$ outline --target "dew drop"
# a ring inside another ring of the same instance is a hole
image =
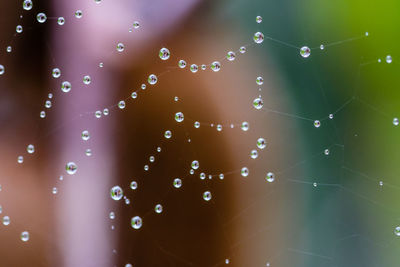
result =
[[[130,184],[130,188],[133,190],[136,190],[138,186],[138,185],[136,181],[132,181]]]
[[[3,225],[8,226],[10,223],[10,217],[8,216],[4,216],[2,219],[2,221]]]
[[[247,167],[243,167],[241,170],[241,174],[243,177],[247,177],[249,175],[249,171]]]
[[[61,90],[66,93],[70,91],[72,86],[71,87],[71,83],[67,81],[63,81],[65,82],[62,82],[61,86]]]
[[[266,181],[271,182],[273,182],[275,180],[275,176],[274,173],[270,172],[268,172],[266,176]]]
[[[57,20],[58,25],[62,26],[63,25],[65,24],[65,18],[63,17],[59,17]]]
[[[314,126],[317,128],[318,128],[322,125],[321,124],[319,120],[315,120],[314,122]]]
[[[23,242],[27,242],[29,239],[29,232],[27,231],[23,231],[20,236],[20,237]]]
[[[212,195],[210,191],[205,191],[203,194],[203,199],[206,201],[210,201],[212,197]]]
[[[82,140],[86,141],[90,139],[90,135],[88,130],[84,130],[81,135],[82,139]]]
[[[159,214],[163,211],[163,208],[161,204],[157,204],[155,207],[155,212]]]
[[[305,46],[304,46],[300,48],[300,54],[303,58],[307,58],[309,57],[311,53],[311,49],[309,47]]]
[[[176,188],[180,188],[182,185],[182,180],[179,178],[175,178],[173,182],[173,186]]]
[[[142,226],[142,221],[141,217],[137,216],[133,217],[131,220],[131,224],[132,228],[136,229],[140,229]]]
[[[229,51],[227,54],[226,58],[230,61],[231,61],[235,60],[236,56],[236,55],[233,51]]]
[[[192,169],[197,170],[199,167],[199,161],[195,160],[193,161],[192,161],[191,165]]]
[[[262,17],[261,16],[257,16],[256,18],[256,22],[259,23],[263,22],[262,21]]]
[[[123,52],[125,47],[123,43],[118,43],[116,48],[118,52]]]
[[[218,72],[220,70],[221,66],[220,62],[216,61],[215,61],[211,64],[211,68],[214,72]]]
[[[52,70],[52,74],[53,78],[59,78],[61,76],[61,72],[59,68],[55,68]]]
[[[190,69],[192,73],[196,73],[198,70],[198,66],[196,64],[192,64],[190,67]]]
[[[184,68],[185,68],[187,64],[185,60],[179,60],[178,65],[179,67],[183,69]]]
[[[152,75],[149,75],[148,79],[148,83],[152,85],[156,84],[158,79],[156,75],[154,74],[150,74]]]
[[[178,122],[182,122],[184,119],[184,114],[181,112],[177,112],[175,115],[175,120]]]
[[[249,127],[249,123],[247,122],[242,122],[241,127],[242,130],[244,131],[248,131]]]
[[[73,162],[68,162],[66,165],[66,172],[71,175],[74,175],[77,171],[77,165]]]
[[[159,55],[160,59],[164,60],[168,60],[170,57],[170,53],[169,49],[165,48],[161,48],[159,52]]]
[[[258,97],[253,100],[253,104],[254,108],[258,109],[258,110],[262,108],[263,106],[263,101],[261,97]]]
[[[43,13],[38,13],[36,17],[38,22],[40,23],[44,23],[47,19],[47,16]]]
[[[389,55],[387,55],[386,58],[386,63],[390,64],[391,62],[392,64],[392,57]]]
[[[123,191],[121,187],[119,186],[113,186],[110,191],[110,194],[112,199],[117,201],[121,199],[122,199],[123,195]]]
[[[260,32],[256,32],[253,37],[254,42],[258,44],[262,43],[264,41],[264,37],[263,33]]]
[[[170,130],[166,130],[168,131],[165,131],[164,136],[165,138],[170,139],[172,136],[172,132]]]
[[[33,6],[33,4],[31,0],[24,0],[23,5],[23,9],[26,10],[31,10]]]
[[[77,10],[75,13],[75,17],[79,19],[82,18],[83,14],[84,13],[80,10]]]

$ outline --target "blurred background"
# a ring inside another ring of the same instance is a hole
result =
[[[23,2],[0,1],[0,63],[6,67],[0,78],[0,155],[1,159],[0,184],[1,217],[10,216],[10,224],[0,226],[0,266],[125,266],[129,263],[135,266],[317,266],[399,266],[399,238],[394,230],[400,225],[399,202],[398,127],[392,121],[400,115],[398,48],[400,2],[392,0],[377,1],[241,1],[162,0],[152,1],[34,1],[30,11],[22,9]],[[222,63],[221,71],[201,70],[191,74],[189,64],[209,64],[216,60]],[[110,188],[115,185],[121,186],[129,202],[111,200]],[[267,148],[258,151],[257,160],[249,157],[259,137],[267,139]],[[137,231],[129,225],[133,215],[143,218],[143,226]],[[163,62],[157,55],[162,46],[171,50],[171,58]],[[77,174],[66,174],[65,165],[71,160],[78,165]],[[251,104],[259,94],[265,103],[263,109],[257,111]],[[266,36],[263,44],[255,44],[251,38],[259,30]],[[303,46],[311,47],[311,57],[302,58],[298,50]],[[108,107],[111,114],[97,119],[93,112]],[[146,81],[151,72],[158,76],[158,83],[152,87]],[[70,93],[63,93],[60,88],[63,81],[72,82]],[[46,13],[47,21],[41,25],[35,18],[40,11]],[[228,51],[236,51],[236,59],[230,62],[223,58]],[[200,161],[200,168],[190,175],[192,160]],[[175,112],[183,112],[185,117],[181,124],[174,120]],[[23,242],[20,237],[22,230],[30,233],[29,242]],[[49,93],[53,93],[51,109],[44,108]],[[90,139],[84,142],[80,136],[83,130],[90,131]],[[61,69],[61,78],[52,78],[53,67]],[[173,179],[182,178],[182,188],[173,188]],[[276,175],[272,184],[265,180],[268,171]],[[240,124],[246,120],[250,126],[249,131],[241,131]],[[163,204],[163,212],[158,214],[153,210],[157,203]],[[208,190],[212,193],[211,201],[204,201],[203,193]],[[184,69],[176,68],[181,58],[189,65]],[[249,176],[241,177],[241,167],[249,167]],[[26,146],[34,143],[35,153],[27,154]],[[126,47],[122,53],[115,51],[119,41]],[[126,107],[122,110],[114,105],[126,99]],[[163,138],[165,130],[172,130],[172,139]],[[90,75],[91,83],[86,85],[82,82],[84,75]],[[65,25],[56,24],[59,16],[65,17]],[[264,78],[264,85],[256,85],[258,75]],[[244,44],[248,49],[243,55],[237,51]],[[139,185],[135,191],[129,187],[133,180]],[[83,18],[76,18],[74,12],[82,10]],[[18,24],[24,26],[21,34],[15,31]],[[45,119],[38,116],[43,109],[47,112]],[[202,122],[199,130],[194,127],[194,121]],[[141,27],[134,29],[133,21],[139,21]],[[322,122],[320,127],[314,127],[314,119]],[[223,131],[217,131],[216,124],[223,124]],[[262,23],[256,23],[256,16],[262,16]],[[16,162],[19,155],[24,157],[23,163]],[[92,156],[85,155],[86,149],[91,149]],[[200,179],[199,173],[206,173],[206,179]],[[138,98],[129,98],[137,90]],[[142,83],[148,84],[145,90],[140,89]]]

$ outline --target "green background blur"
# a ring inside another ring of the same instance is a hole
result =
[[[238,26],[245,32],[261,31],[267,36],[301,47],[306,45],[312,48],[370,33],[368,37],[330,47],[313,49],[309,58],[303,59],[295,49],[267,40],[253,52],[265,65],[277,68],[284,81],[284,89],[291,99],[291,109],[297,115],[312,119],[321,119],[334,112],[347,102],[345,106],[336,113],[333,120],[323,120],[320,129],[315,129],[310,121],[269,113],[286,123],[294,139],[300,136],[304,141],[300,146],[303,163],[284,171],[282,178],[303,181],[288,183],[293,193],[291,201],[286,208],[297,214],[296,219],[285,223],[286,231],[281,234],[287,248],[275,262],[274,266],[400,266],[399,248],[400,238],[394,234],[394,228],[400,224],[398,206],[400,198],[398,177],[399,169],[399,129],[392,124],[393,118],[400,116],[399,69],[398,65],[400,22],[400,1],[317,1],[313,0],[297,1],[223,1],[217,11],[219,23],[233,22],[232,27],[225,27],[235,33]],[[288,111],[275,108],[276,104],[268,100],[269,87],[262,94],[267,107],[284,112]],[[256,14],[264,17],[261,24],[255,24]],[[385,62],[386,55],[391,55],[394,60],[390,65]],[[321,151],[330,146],[330,156],[325,156]],[[317,181],[317,188],[312,186]]]

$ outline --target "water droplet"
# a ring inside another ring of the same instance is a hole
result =
[[[52,190],[52,194],[57,194],[58,190],[56,187],[53,187]]]
[[[269,182],[273,182],[275,180],[275,176],[274,173],[270,172],[268,172],[266,176],[266,180]]]
[[[264,149],[266,146],[266,142],[264,138],[258,138],[257,141],[257,147],[260,149]]]
[[[253,100],[253,104],[254,108],[258,109],[258,110],[262,108],[263,106],[263,102],[262,98],[258,97]]]
[[[325,149],[324,152],[325,155],[329,155],[330,152],[329,149]]]
[[[89,140],[90,139],[90,135],[88,130],[84,130],[81,135],[82,139],[85,141]]]
[[[41,111],[40,114],[40,118],[45,118],[46,115],[45,111]]]
[[[196,121],[194,124],[195,129],[196,128],[199,128],[200,126],[200,122]]]
[[[37,21],[40,23],[44,23],[47,19],[47,16],[43,13],[38,13],[36,19],[37,17]]]
[[[184,114],[181,112],[177,112],[175,115],[175,120],[178,122],[182,122],[184,119]]]
[[[168,131],[165,131],[164,136],[165,138],[170,139],[172,136],[172,132],[170,130],[166,130]]]
[[[222,174],[219,174],[219,177],[222,181],[224,178],[224,174],[220,173]]]
[[[138,21],[134,21],[133,26],[136,30],[137,29],[141,26],[140,25]]]
[[[150,74],[152,75],[149,75],[148,79],[148,83],[152,85],[156,84],[158,79],[156,75],[154,74]]]
[[[123,52],[125,47],[123,43],[118,43],[117,46],[117,48],[116,48],[118,52]]]
[[[155,207],[155,212],[157,213],[161,213],[163,210],[163,208],[161,204],[157,204]]]
[[[388,64],[392,63],[392,57],[389,55],[386,56],[386,61]]]
[[[325,50],[323,49],[325,48],[323,44],[321,44],[320,47],[321,50]]]
[[[142,221],[141,217],[137,216],[136,216],[132,218],[131,221],[131,226],[135,229],[140,229],[142,226]]]
[[[99,119],[100,117],[101,119],[102,112],[99,110],[95,112],[95,117]]]
[[[214,72],[218,72],[220,70],[221,66],[220,62],[216,61],[215,61],[211,64],[211,68]]]
[[[241,46],[239,50],[241,54],[244,54],[246,51],[246,47],[245,46]]]
[[[247,177],[249,175],[249,171],[247,167],[243,167],[241,170],[241,174],[243,177]]]
[[[126,105],[124,100],[120,100],[122,101],[119,101],[118,106],[120,109],[124,109]]]
[[[256,22],[259,23],[263,22],[262,21],[262,17],[261,16],[257,16],[256,18]]]
[[[61,90],[66,93],[70,91],[72,86],[71,87],[71,83],[67,81],[63,81],[65,82],[62,82],[61,86]]]
[[[199,167],[199,161],[195,160],[193,161],[192,161],[191,165],[192,169],[197,170]]]
[[[23,242],[27,242],[29,239],[29,232],[27,231],[23,231],[20,236],[20,237]]]
[[[236,55],[233,51],[229,51],[227,54],[226,58],[230,61],[231,61],[235,60],[236,56]]]
[[[66,165],[66,172],[71,175],[75,174],[77,171],[77,165],[73,162],[68,162]]]
[[[333,114],[329,114],[329,119],[333,119],[334,117],[334,115]]]
[[[300,54],[303,58],[307,58],[309,57],[311,53],[311,49],[309,47],[305,46],[304,46],[300,48]]]
[[[230,263],[229,259],[225,259],[225,264],[229,264]]]
[[[314,126],[317,128],[319,128],[321,124],[319,120],[315,120],[314,122]]]
[[[137,97],[137,92],[132,92],[131,97],[133,98],[131,99],[136,99]]]
[[[168,60],[170,57],[170,53],[169,49],[165,48],[161,48],[159,52],[159,55],[160,59],[164,60]]]
[[[77,10],[75,13],[75,17],[79,19],[82,18],[83,14],[84,13],[80,10]]]
[[[57,20],[58,25],[62,26],[63,25],[65,24],[65,18],[63,17],[59,17]]]
[[[258,156],[258,151],[256,150],[252,150],[250,154],[250,155],[252,159],[256,159]]]
[[[130,188],[133,190],[136,190],[138,186],[138,185],[136,181],[132,181],[130,184]]]
[[[27,151],[30,155],[31,154],[35,152],[35,148],[34,145],[30,144],[27,146]]]
[[[257,85],[262,85],[264,82],[263,78],[261,77],[257,77],[256,80]]]
[[[398,118],[394,118],[393,121],[393,125],[398,126],[399,124],[399,119]]]
[[[400,236],[400,226],[397,226],[394,231],[394,232],[396,236]]]
[[[115,214],[112,210],[109,214],[109,218],[112,220],[116,219],[115,218]]]
[[[256,32],[254,35],[253,39],[255,43],[259,44],[263,42],[264,41],[264,37],[263,33],[259,32]]]
[[[85,154],[87,155],[85,156],[89,156],[88,157],[92,155],[92,150],[90,149],[86,149]]]
[[[24,159],[23,160],[23,156],[18,156],[17,161],[18,163],[22,164]]]
[[[122,199],[123,195],[123,191],[121,187],[119,186],[113,186],[110,191],[110,194],[112,199],[117,201],[121,199]]]
[[[203,199],[206,201],[210,201],[212,197],[212,195],[210,191],[205,191],[203,194]]]
[[[179,60],[178,65],[179,67],[183,69],[184,68],[185,68],[187,64],[185,60]]]
[[[31,10],[33,6],[33,4],[31,0],[24,0],[23,5],[23,9],[27,10]]]
[[[61,76],[61,72],[59,68],[54,68],[52,71],[52,76],[55,78],[59,78]]]
[[[3,225],[8,226],[10,223],[10,217],[8,216],[4,216],[2,219]]]
[[[5,67],[4,66],[0,64],[0,75],[3,75],[5,71]]]
[[[219,124],[217,126],[217,131],[222,131],[222,126],[223,125]]]
[[[109,109],[108,108],[104,108],[103,110],[103,114],[106,116],[110,115],[109,114]]]
[[[173,182],[173,186],[176,188],[180,188],[182,185],[182,180],[179,178],[175,178]]]
[[[196,73],[198,70],[198,66],[196,64],[192,64],[190,67],[190,69],[192,73]]]
[[[85,77],[84,75],[83,82],[85,85],[89,85],[91,82],[91,77],[88,75],[86,75]]]
[[[17,25],[16,30],[17,33],[22,33],[23,31],[23,27],[21,25]]]
[[[242,122],[241,127],[242,130],[244,131],[248,131],[249,127],[249,123],[247,122]]]

